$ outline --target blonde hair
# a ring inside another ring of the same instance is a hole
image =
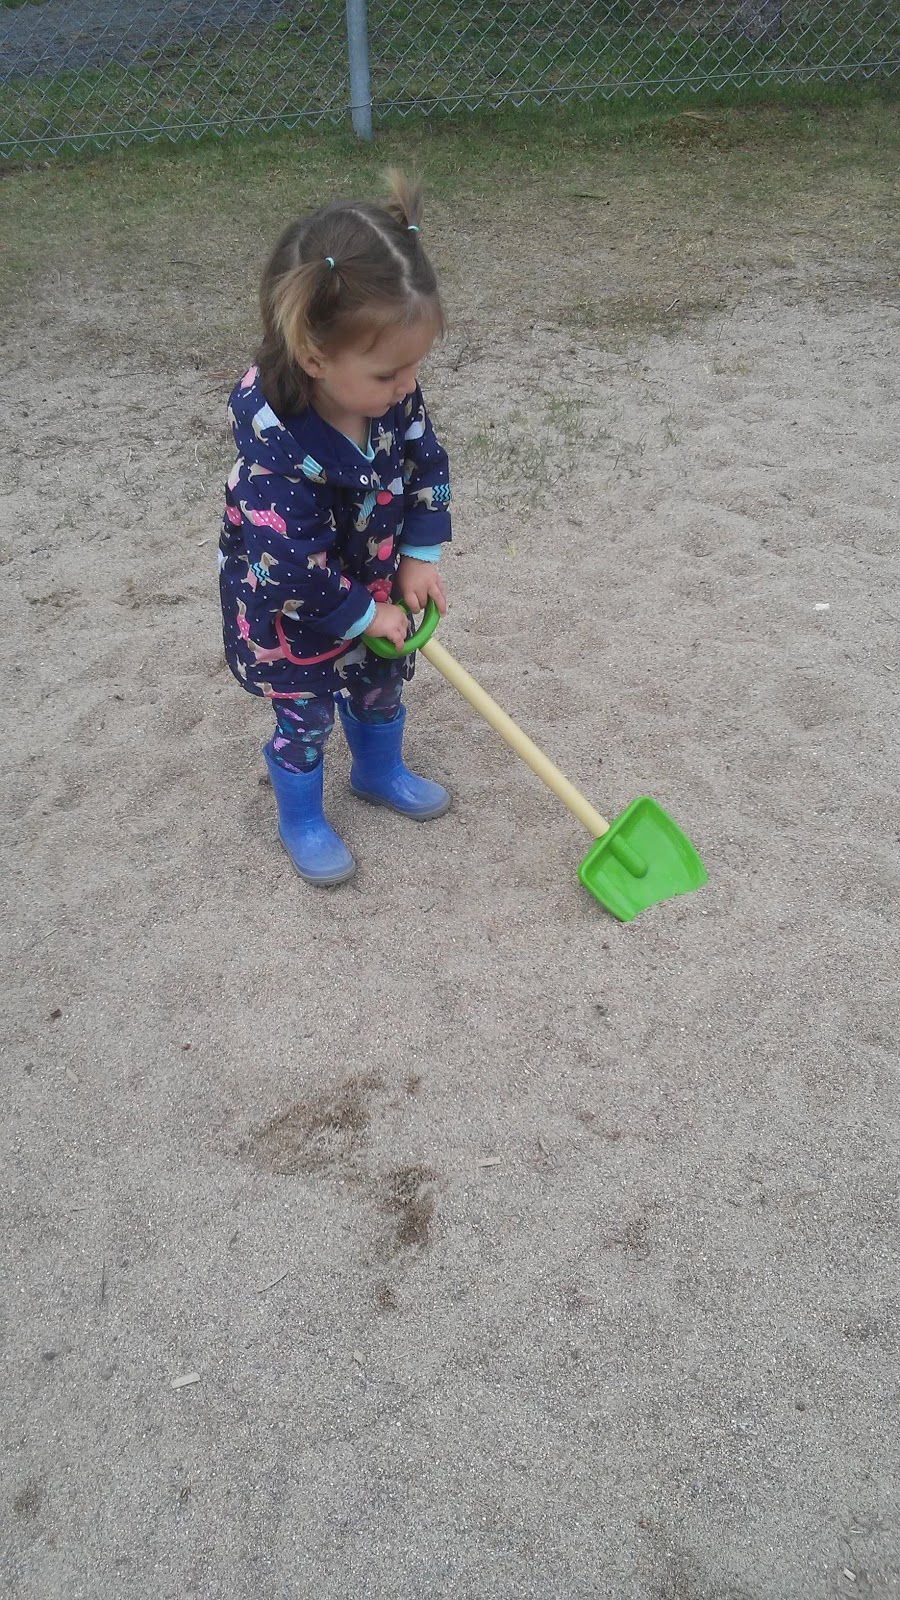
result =
[[[388,172],[389,197],[384,207],[357,201],[337,201],[286,228],[264,270],[260,290],[263,337],[256,355],[263,392],[276,413],[292,414],[309,406],[313,382],[300,363],[309,353],[323,351],[332,354],[358,342],[369,347],[387,326],[409,326],[423,320],[432,322],[436,332],[445,332],[446,322],[435,273],[421,243],[422,191],[397,170]]]

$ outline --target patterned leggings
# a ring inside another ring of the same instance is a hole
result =
[[[322,758],[325,743],[333,728],[335,712],[333,694],[273,702],[276,724],[272,745],[273,759],[289,772],[303,772],[312,770]],[[396,677],[351,686],[349,697],[350,710],[357,720],[367,723],[387,723],[395,720],[400,710],[403,680]]]

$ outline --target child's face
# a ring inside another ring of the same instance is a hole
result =
[[[325,401],[328,410],[361,419],[380,416],[414,390],[420,363],[431,349],[435,336],[434,327],[430,320],[406,328],[388,327],[370,348],[351,346],[330,356],[325,354],[311,356],[305,368],[316,382],[317,398]]]

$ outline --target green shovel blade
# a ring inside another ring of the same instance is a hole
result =
[[[593,844],[578,868],[579,882],[619,921],[629,921],[644,909],[663,900],[696,889],[707,882],[707,874],[693,845],[665,810],[649,797],[639,797],[629,804]]]

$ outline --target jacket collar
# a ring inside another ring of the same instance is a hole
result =
[[[310,408],[291,420],[290,429],[268,404],[260,384],[258,368],[252,366],[233,391],[229,403],[228,414],[238,451],[244,459],[253,461],[282,476],[304,476],[313,483],[333,484],[365,491],[378,485],[377,459],[371,460],[348,439]],[[389,411],[381,418],[372,420],[370,437],[376,435],[381,427],[389,427],[393,416]]]

